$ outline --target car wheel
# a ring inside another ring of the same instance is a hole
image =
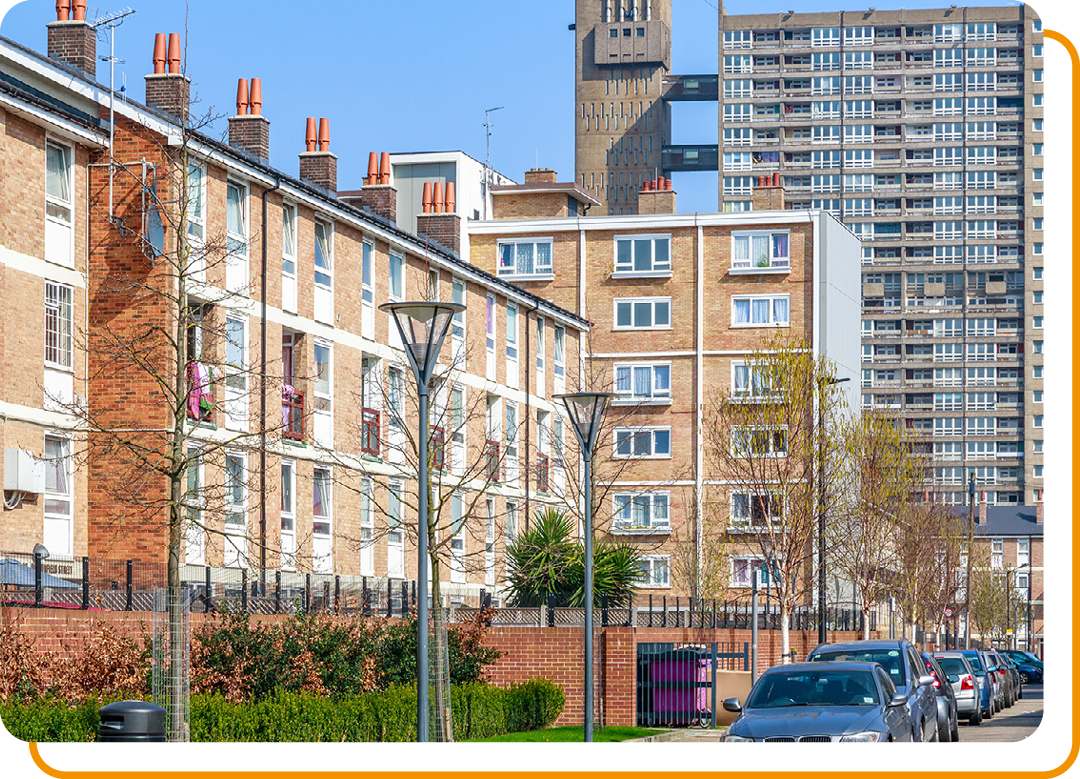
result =
[[[970,725],[977,726],[981,724],[983,717],[981,709],[977,709],[968,719],[968,724]]]
[[[1022,685],[1030,684],[1031,680],[1030,675],[1025,671],[1020,671],[1020,680]]]
[[[989,703],[988,709],[984,712],[983,717],[984,719],[989,720],[993,718],[995,709],[995,702],[992,698]]]

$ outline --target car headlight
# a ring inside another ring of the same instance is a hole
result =
[[[734,734],[729,733],[724,736],[724,742],[752,742],[755,740],[753,738],[745,737]]]
[[[885,734],[877,732],[868,732],[863,732],[845,735],[841,737],[840,742],[878,742],[884,740]]]

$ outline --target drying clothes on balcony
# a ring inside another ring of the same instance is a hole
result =
[[[188,398],[188,418],[199,421],[210,421],[214,403],[213,394],[213,373],[210,367],[197,362],[193,362],[188,364],[188,380],[191,387]]]

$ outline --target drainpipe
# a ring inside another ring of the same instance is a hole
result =
[[[263,190],[261,201],[261,262],[261,340],[260,349],[261,353],[260,372],[260,495],[259,499],[260,547],[260,593],[265,596],[266,590],[266,426],[267,343],[267,255],[267,195],[281,189],[281,179],[276,177],[274,187]]]

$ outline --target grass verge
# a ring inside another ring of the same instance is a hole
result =
[[[551,743],[561,742],[566,743],[583,742],[583,726],[562,726],[541,730],[506,734],[490,738],[473,740],[479,742],[506,742]],[[609,727],[594,730],[594,742],[619,742],[656,734],[664,731],[657,729],[634,727]]]

